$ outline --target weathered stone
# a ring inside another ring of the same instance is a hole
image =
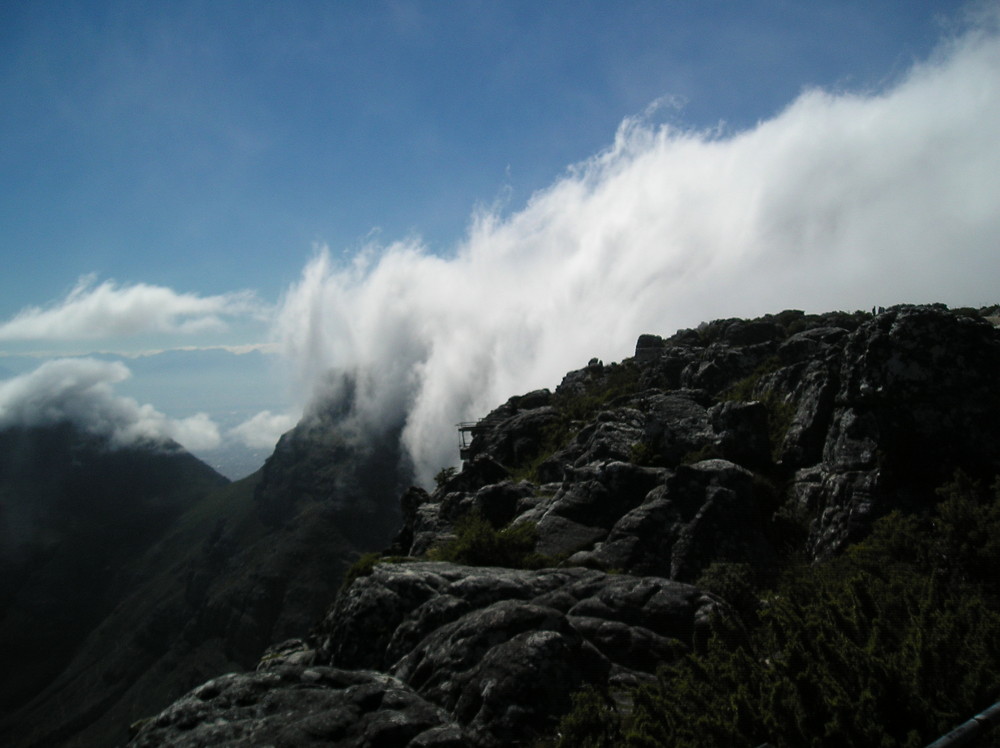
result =
[[[824,358],[789,366],[774,374],[769,382],[777,392],[784,393],[785,402],[795,411],[779,444],[775,444],[778,460],[787,470],[818,462],[821,458],[833,413],[834,397],[837,385],[834,367]]]
[[[819,327],[800,332],[787,338],[779,345],[777,353],[782,362],[787,365],[811,359],[821,358],[848,334],[847,330],[837,327]]]
[[[663,579],[610,575],[583,569],[548,569],[537,571],[464,567],[451,564],[421,562],[406,564],[379,564],[370,576],[358,579],[343,593],[318,632],[324,658],[341,666],[347,663],[386,670],[456,718],[478,745],[506,745],[523,739],[548,725],[550,717],[569,707],[568,694],[585,683],[603,684],[613,671],[641,677],[654,671],[657,662],[673,661],[706,635],[710,612],[724,610],[717,599],[693,587]],[[384,633],[366,639],[363,628],[342,625],[346,619],[381,624]],[[399,603],[392,616],[384,616],[387,598]],[[371,646],[372,639],[384,650]]]
[[[547,389],[540,389],[527,393],[516,400],[516,404],[517,408],[527,410],[536,409],[550,405],[552,398],[552,393]]]
[[[637,361],[645,361],[656,358],[662,351],[664,344],[662,337],[656,335],[644,334],[638,337],[635,349],[635,357]]]
[[[499,482],[509,478],[509,473],[503,465],[491,456],[484,454],[480,454],[465,462],[462,471],[448,481],[442,488],[445,492],[465,491],[464,492],[474,491],[485,486]]]
[[[480,733],[486,733],[502,744],[523,736],[527,728],[542,729],[548,715],[569,708],[568,695],[586,682],[599,682],[609,666],[569,624],[560,611],[519,600],[501,600],[439,628],[423,640],[393,668],[393,673],[434,703],[444,706],[461,723]]]
[[[640,467],[627,463],[614,462],[575,471],[575,480],[569,483],[555,495],[538,521],[538,551],[548,555],[556,555],[574,552],[604,537],[615,521],[631,508],[640,504],[654,487],[663,481],[666,471],[662,469]]]
[[[774,322],[762,320],[735,320],[726,326],[723,338],[729,345],[746,346],[769,342],[779,338],[781,334],[780,328]]]
[[[759,501],[750,472],[724,460],[709,460],[690,466],[681,466],[676,473],[666,478],[665,485],[651,492],[645,502],[624,514],[615,524],[604,541],[591,550],[577,553],[570,558],[571,562],[606,570],[621,569],[632,573],[658,575],[691,582],[714,560],[752,563],[765,566],[774,556],[761,526]]]
[[[508,466],[518,464],[535,456],[543,444],[546,430],[558,421],[559,417],[553,406],[545,406],[524,410],[513,408],[508,403],[508,411],[514,411],[505,417],[498,413],[489,415],[490,420],[494,425],[488,429],[478,428],[469,449],[469,454],[475,456],[487,454],[500,465]],[[468,485],[464,490],[474,490],[482,485]]]
[[[322,666],[282,666],[264,672],[226,675],[207,682],[139,726],[130,744],[137,747],[201,748],[205,746],[239,745],[338,746],[349,748],[365,745],[436,748],[457,748],[468,745],[470,740],[444,710],[431,704],[399,680],[383,674],[367,671],[348,671]]]
[[[758,402],[747,402],[725,401],[711,408],[708,413],[713,428],[718,435],[718,450],[721,457],[747,467],[756,468],[766,467],[772,458],[768,436],[768,415],[766,407]]]
[[[646,399],[644,404],[645,420],[643,439],[657,459],[668,465],[674,465],[682,461],[689,455],[716,443],[717,437],[713,429],[708,411],[699,400],[704,396],[700,391],[682,390],[672,393],[655,395]]]
[[[472,509],[488,520],[496,527],[501,527],[508,524],[520,513],[519,509],[523,511],[522,500],[534,495],[533,487],[527,482],[515,483],[511,481],[505,481],[480,488],[472,498]]]

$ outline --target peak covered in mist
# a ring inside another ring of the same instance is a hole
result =
[[[130,723],[216,671],[249,668],[271,641],[301,634],[318,618],[358,552],[388,543],[399,524],[398,495],[410,478],[399,452],[398,429],[361,442],[353,437],[343,413],[334,408],[306,419],[282,439],[262,471],[233,484],[174,443],[155,440],[124,445],[66,420],[43,426],[15,426],[0,432],[0,653],[7,663],[0,681],[0,740],[19,745],[121,744]]]
[[[281,434],[294,426],[296,419],[280,386],[275,357],[255,350],[237,353],[222,349],[198,350],[161,350],[133,356],[106,353],[44,360],[33,356],[7,356],[4,361],[10,368],[6,379],[0,381],[0,427],[45,425],[67,420],[88,433],[109,437],[112,445],[159,442],[165,450],[178,443],[230,478],[244,477],[259,468]]]
[[[170,419],[150,405],[140,405],[136,400],[116,394],[113,387],[131,377],[129,369],[119,361],[104,361],[93,358],[73,358],[47,361],[28,373],[0,382],[0,428],[48,426],[63,423],[72,423],[82,431],[106,439],[109,446],[128,446],[140,443],[157,443],[170,450],[172,442],[180,441],[192,448],[203,448],[218,442],[218,430],[204,413],[180,420]]]

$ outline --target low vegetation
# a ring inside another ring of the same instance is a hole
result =
[[[436,488],[440,489],[458,474],[457,467],[449,466],[441,469],[434,477]]]
[[[769,743],[778,748],[805,746],[923,746],[1000,698],[1000,502],[1000,481],[989,490],[960,474],[940,491],[942,502],[926,516],[893,514],[878,522],[871,537],[823,565],[791,565],[769,589],[760,589],[751,569],[737,565],[711,566],[700,582],[731,600],[738,619],[720,620],[706,649],[660,671],[654,684],[612,695],[589,690],[578,694],[548,746],[687,746],[703,748]],[[1000,745],[1000,735],[995,735],[982,745]]]
[[[521,522],[499,529],[494,528],[492,524],[478,512],[473,512],[456,521],[454,537],[443,544],[429,549],[425,560],[448,562],[472,566],[495,566],[519,569],[539,569],[558,565],[564,558],[536,553],[537,531],[533,523]],[[407,556],[386,556],[378,552],[363,553],[346,571],[340,588],[343,592],[358,579],[372,574],[376,566],[381,563],[407,563],[421,559]]]
[[[535,552],[537,533],[535,526],[529,522],[522,522],[497,530],[480,513],[472,512],[455,523],[455,537],[443,545],[430,549],[427,555],[429,560],[450,562],[476,566],[501,566],[510,568],[535,569],[553,565],[557,560]]]
[[[361,555],[348,569],[345,573],[341,585],[341,590],[347,589],[356,579],[371,575],[376,564],[383,560],[382,554],[378,552],[369,552]]]
[[[553,396],[553,405],[566,420],[588,420],[610,403],[620,397],[635,394],[638,388],[640,369],[634,362],[626,361],[601,367],[587,384],[583,393],[577,394],[558,392]]]

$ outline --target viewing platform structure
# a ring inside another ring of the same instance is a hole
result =
[[[459,433],[459,447],[460,457],[463,461],[468,459],[471,454],[471,445],[476,435],[483,430],[482,419],[475,422],[462,422],[456,425]]]

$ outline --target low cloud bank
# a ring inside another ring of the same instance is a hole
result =
[[[220,442],[219,428],[206,414],[200,413],[185,419],[171,419],[148,404],[140,405],[136,400],[114,394],[114,385],[128,378],[131,374],[125,364],[86,358],[48,360],[32,372],[0,382],[0,428],[42,426],[68,421],[89,432],[108,437],[114,446],[127,446],[142,441],[164,442],[172,439],[190,450],[206,450],[216,448]]]
[[[23,310],[10,320],[0,324],[0,341],[96,339],[153,333],[190,334],[219,331],[227,329],[226,317],[241,317],[261,314],[261,305],[251,292],[241,292],[205,297],[187,293],[179,293],[169,288],[145,284],[119,285],[109,280],[96,285],[92,275],[80,279],[67,297],[49,308],[30,307]]]
[[[298,420],[298,416],[290,414],[274,413],[266,409],[229,430],[226,437],[234,439],[251,449],[271,449],[275,446],[281,435],[293,428]]]
[[[319,399],[329,395],[330,371],[352,378],[352,420],[362,427],[381,427],[405,417],[404,443],[425,484],[441,466],[456,462],[454,423],[482,415],[511,394],[557,384],[562,374],[596,355],[611,361],[629,355],[638,333],[667,333],[717,316],[749,316],[793,307],[811,311],[930,301],[975,305],[995,302],[1000,265],[1000,51],[994,12],[984,24],[949,42],[890,89],[868,94],[807,90],[779,115],[743,132],[690,132],[638,118],[626,119],[609,149],[578,165],[513,215],[484,210],[475,216],[466,239],[448,259],[433,255],[417,242],[402,242],[362,253],[349,264],[335,264],[326,250],[318,252],[285,297],[274,332],[296,365],[301,389]]]

